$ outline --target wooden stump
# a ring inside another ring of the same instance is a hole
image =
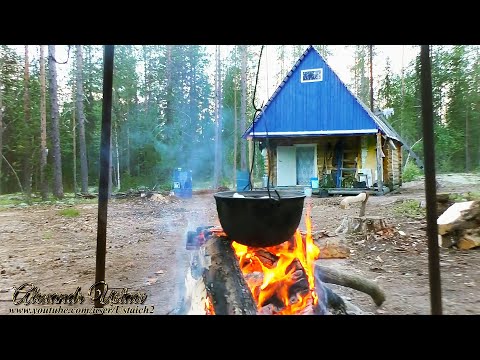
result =
[[[345,216],[340,225],[335,231],[336,234],[363,234],[376,233],[388,227],[386,221],[383,217],[377,216]]]

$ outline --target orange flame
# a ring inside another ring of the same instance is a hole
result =
[[[215,315],[215,311],[211,300],[209,296],[207,296],[205,300],[205,309],[206,315]]]
[[[257,308],[260,309],[273,298],[282,304],[281,309],[275,314],[296,314],[310,304],[316,305],[319,301],[315,290],[314,267],[314,261],[319,257],[320,251],[313,241],[310,214],[310,207],[307,207],[305,219],[307,231],[304,242],[301,232],[297,229],[294,235],[293,249],[289,241],[276,246],[264,248],[268,253],[275,255],[274,263],[271,259],[266,258],[258,248],[252,248],[233,242],[232,244],[240,265],[243,274],[257,304]],[[308,282],[309,292],[291,296],[290,291],[291,286],[302,276],[302,271]]]

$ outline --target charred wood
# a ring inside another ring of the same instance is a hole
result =
[[[254,315],[257,311],[256,304],[240,269],[235,253],[231,246],[231,242],[227,238],[214,236],[205,243],[205,255],[210,258],[210,264],[204,273],[204,280],[206,285],[207,291],[210,295],[216,315]]]

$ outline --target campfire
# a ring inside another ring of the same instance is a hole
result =
[[[318,296],[315,290],[314,263],[320,252],[319,248],[313,243],[310,217],[307,212],[306,222],[307,231],[304,237],[298,228],[292,240],[276,246],[261,248],[248,247],[232,241],[232,246],[239,263],[240,268],[255,301],[259,313],[286,315],[297,314],[308,308],[314,313],[318,307]]]
[[[232,314],[253,315],[312,315],[335,314],[363,314],[361,310],[335,293],[324,283],[331,283],[349,287],[369,294],[379,307],[385,299],[383,291],[373,282],[355,275],[342,272],[319,264],[317,259],[321,258],[321,251],[314,241],[309,207],[307,205],[305,217],[306,231],[297,230],[289,240],[278,245],[266,247],[254,247],[241,244],[228,237],[221,227],[209,226],[200,227],[193,231],[188,231],[186,248],[191,251],[191,258],[185,281],[186,293],[179,308],[169,313],[178,314],[228,315]]]

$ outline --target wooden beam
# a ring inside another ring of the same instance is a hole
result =
[[[253,180],[254,174],[252,169],[253,161],[254,161],[253,154],[254,146],[254,142],[253,138],[249,139],[248,140],[248,151],[249,165],[248,170],[251,175],[251,176],[250,182],[253,190]]]
[[[383,165],[382,148],[381,144],[382,138],[380,131],[377,134],[376,154],[377,170],[377,181],[378,189],[379,193],[383,193],[383,182],[382,178],[383,174]]]

